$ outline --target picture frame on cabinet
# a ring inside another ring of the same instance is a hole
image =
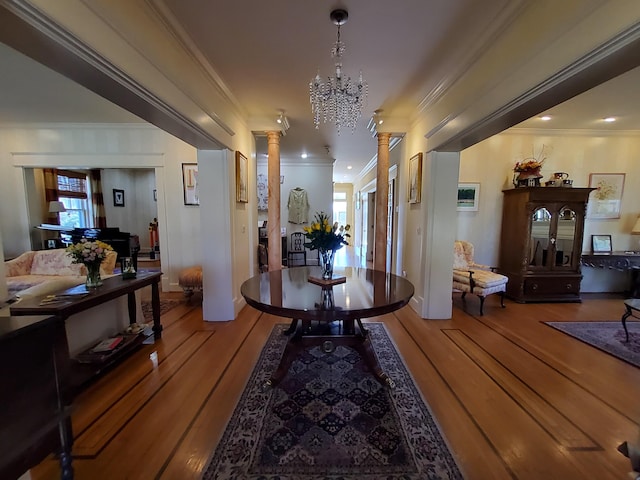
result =
[[[480,183],[458,183],[457,202],[457,211],[478,211],[479,199]]]
[[[421,188],[422,166],[422,153],[420,152],[409,159],[409,174],[408,203],[413,204],[420,203],[421,199]]]
[[[197,163],[183,163],[182,166],[183,183],[184,205],[192,205],[199,206],[198,181],[198,167]]]
[[[609,219],[620,218],[621,199],[622,197],[625,179],[625,173],[591,173],[589,176],[589,187],[597,189],[591,192],[588,203],[587,217],[591,219]]]
[[[612,253],[612,244],[611,235],[604,234],[591,235],[592,251],[594,253]]]
[[[120,189],[113,189],[113,201],[114,207],[125,207],[124,190]]]
[[[248,166],[247,157],[238,151],[236,151],[236,202],[243,203],[248,203]]]

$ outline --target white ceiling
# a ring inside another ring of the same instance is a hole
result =
[[[310,154],[306,161],[335,159],[334,182],[351,182],[376,153],[377,142],[366,128],[370,116],[379,108],[390,120],[405,119],[405,123],[417,116],[419,104],[445,80],[460,74],[481,51],[491,32],[499,31],[523,2],[518,0],[441,0],[435,1],[403,0],[403,8],[391,8],[385,0],[345,0],[350,16],[341,33],[346,49],[343,60],[345,74],[354,77],[361,70],[369,86],[368,102],[355,133],[344,131],[338,136],[333,125],[322,125],[315,130],[308,97],[308,83],[317,72],[326,77],[333,69],[330,50],[336,36],[336,28],[329,19],[330,7],[324,2],[281,0],[277,2],[252,2],[250,16],[245,3],[234,0],[164,0],[175,20],[228,88],[249,120],[275,117],[280,109],[285,111],[291,126],[281,141],[281,155],[284,160],[297,160],[302,152]],[[0,123],[46,123],[53,122],[130,123],[142,120],[0,43]],[[529,128],[640,130],[640,114],[635,108],[640,102],[640,68],[546,111],[554,118],[547,123],[533,118],[517,126]],[[619,117],[618,123],[606,124],[599,120],[608,115]]]

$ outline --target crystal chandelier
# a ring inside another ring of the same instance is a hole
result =
[[[343,77],[342,70],[342,55],[345,49],[344,43],[340,41],[340,26],[346,23],[348,16],[348,11],[341,9],[331,11],[330,18],[337,27],[337,40],[334,45],[331,53],[335,61],[335,76],[327,78],[325,83],[318,73],[310,83],[310,100],[316,129],[318,128],[321,120],[325,123],[329,121],[335,123],[339,135],[341,127],[350,128],[355,131],[356,124],[362,113],[362,108],[368,92],[367,83],[363,81],[361,71],[357,82],[353,82],[350,77]]]

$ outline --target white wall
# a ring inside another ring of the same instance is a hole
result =
[[[138,235],[140,240],[141,249],[147,250],[151,248],[148,230],[149,225],[157,215],[157,202],[153,198],[153,190],[156,189],[154,169],[103,169],[101,173],[103,193],[107,223],[107,227],[117,227],[122,231]],[[125,207],[115,207],[113,200],[113,189],[124,190]]]
[[[281,227],[285,227],[289,243],[291,233],[301,231],[306,224],[296,224],[288,222],[288,202],[290,191],[298,186],[307,192],[309,204],[308,217],[309,222],[313,221],[315,212],[323,211],[331,216],[333,208],[333,185],[332,181],[333,171],[333,164],[304,163],[281,160],[280,173],[284,178],[284,182],[280,185],[281,193]],[[268,174],[266,162],[260,161],[257,165],[257,174]],[[258,221],[267,220],[267,211],[259,211],[258,216]],[[254,198],[256,193],[254,180]],[[255,266],[257,273],[257,262]]]
[[[640,132],[621,132],[534,131],[514,128],[488,139],[461,152],[461,159],[459,181],[464,182],[477,182],[481,184],[478,212],[457,212],[457,238],[471,241],[475,247],[476,260],[482,264],[497,265],[499,251],[503,189],[512,187],[513,165],[525,156],[530,156],[533,148],[538,153],[543,145],[548,153],[542,171],[545,182],[555,172],[568,172],[575,187],[588,187],[590,173],[626,173],[620,219],[586,219],[582,252],[589,252],[591,248],[590,241],[592,234],[611,234],[614,251],[639,250],[638,237],[631,236],[630,232],[640,212]],[[611,273],[583,266],[582,292],[619,291],[626,281],[625,274],[618,272]]]
[[[24,167],[111,168],[139,168],[154,169],[158,192],[157,210],[160,223],[160,242],[164,269],[163,290],[177,289],[177,279],[181,268],[201,263],[199,208],[183,205],[181,163],[196,163],[196,149],[154,127],[145,125],[74,125],[60,124],[5,127],[0,129],[0,233],[2,237],[5,257],[16,256],[31,248],[29,236],[31,228],[28,223],[27,209],[29,192],[25,188]],[[111,191],[105,188],[105,204],[112,205]],[[126,193],[130,189],[125,187],[125,202],[135,200],[135,195]]]

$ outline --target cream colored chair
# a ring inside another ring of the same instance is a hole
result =
[[[506,290],[506,285],[508,281],[508,277],[494,272],[495,267],[490,267],[486,265],[478,264],[474,262],[474,246],[469,242],[457,240],[454,245],[453,285],[453,289],[461,291],[463,300],[468,292],[477,295],[480,299],[480,315],[483,315],[483,308],[485,297],[491,294],[499,293],[501,298],[501,305],[504,309],[504,294]]]

